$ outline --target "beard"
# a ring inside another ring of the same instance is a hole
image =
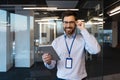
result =
[[[67,35],[72,35],[74,32],[76,28],[77,27],[72,28],[74,27],[65,27],[64,30]]]

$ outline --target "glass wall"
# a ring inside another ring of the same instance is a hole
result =
[[[103,72],[103,23],[99,24],[93,24],[95,23],[90,24],[86,23],[87,24],[86,27],[89,26],[89,28],[87,28],[90,33],[95,36],[95,37],[98,41],[101,47],[101,52],[95,55],[92,55],[87,52],[86,53],[86,66],[88,74],[88,80],[90,79],[91,80],[95,80],[93,79],[98,80],[103,80],[103,75],[102,77],[103,73],[102,70]]]
[[[63,11],[59,11],[31,10],[25,10],[23,9],[24,5],[18,5],[20,6],[14,5],[12,6],[16,7],[12,10],[11,9],[8,16],[7,11],[8,13],[9,9],[4,10],[0,10],[0,38],[1,36],[0,40],[4,38],[3,32],[6,32],[6,27],[4,27],[6,23],[5,24],[7,18],[10,18],[10,22],[12,35],[8,36],[11,38],[12,45],[11,46],[13,50],[11,53],[13,57],[14,58],[10,58],[13,60],[13,64],[14,70],[12,68],[13,71],[19,68],[22,70],[22,71],[19,70],[18,71],[21,75],[21,80],[30,80],[28,79],[38,80],[38,78],[42,80],[51,80],[56,78],[56,68],[52,70],[50,70],[46,69],[41,59],[41,55],[42,55],[39,50],[40,47],[42,46],[51,45],[52,41],[56,38],[63,34],[64,34],[63,25],[62,21],[60,16]],[[79,11],[75,11],[79,14],[78,17],[79,19],[84,20],[86,28],[91,34],[95,36],[95,37],[98,41],[101,47],[101,51],[100,53],[95,55],[90,55],[87,51],[85,55],[86,57],[86,64],[87,74],[88,72],[87,80],[103,80],[103,43],[107,41],[109,43],[111,43],[112,42],[111,37],[111,31],[104,31],[107,33],[104,33],[105,36],[103,36],[103,16],[102,0],[97,0],[97,2],[89,0],[87,0],[81,8],[79,7],[81,6],[77,6],[77,8],[80,8]],[[1,59],[2,59],[1,56],[5,56],[1,53],[3,53],[3,48],[5,49],[7,45],[7,43],[5,47],[2,46],[6,43],[2,40],[0,44],[0,58]],[[52,17],[56,14],[60,14],[56,16],[58,17]],[[14,80],[18,80],[17,76]],[[15,76],[15,74],[10,74],[13,76]],[[0,60],[0,66],[2,62]],[[89,7],[89,8],[86,6],[87,4]],[[22,73],[22,72],[23,71],[25,73]],[[38,14],[36,13],[39,12]],[[84,16],[85,18],[82,17]],[[23,74],[24,74],[24,76],[22,75]],[[45,77],[48,76],[50,77]],[[82,12],[81,10],[82,8]],[[26,69],[27,67],[27,71]]]
[[[13,63],[12,48],[12,38],[9,36],[12,36],[12,32],[11,27],[9,21],[9,16],[10,18],[9,14],[10,13],[4,10],[0,10],[0,66],[1,64],[0,68],[0,72],[6,72],[7,71],[12,67]]]

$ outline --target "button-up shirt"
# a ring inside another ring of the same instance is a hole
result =
[[[96,54],[100,52],[100,46],[94,36],[90,34],[89,33],[86,29],[80,31],[82,32],[78,34],[76,34],[76,37],[73,44],[71,51],[70,56],[73,60],[72,67],[71,69],[67,69],[65,66],[65,62],[67,57],[69,56],[65,41],[65,39],[64,35],[62,35],[54,40],[52,43],[52,45],[55,50],[60,58],[61,59],[56,62],[55,60],[52,60],[50,65],[49,65],[45,63],[45,66],[50,69],[54,68],[56,63],[57,63],[57,77],[60,78],[68,80],[80,80],[86,77],[87,75],[85,67],[85,50],[86,50],[91,54]],[[71,36],[66,36],[66,42],[67,42],[69,49],[70,47],[70,46],[73,40],[73,37]]]

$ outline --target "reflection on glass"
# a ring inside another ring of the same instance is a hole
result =
[[[103,39],[105,43],[113,44],[112,43],[112,30],[104,30],[104,39]]]
[[[51,44],[51,43],[56,37],[56,23],[53,21],[47,21],[43,22],[39,22],[39,43],[40,45],[44,45]]]
[[[27,30],[27,17],[23,15],[15,14],[15,31],[22,31]]]
[[[1,71],[5,72],[12,67],[12,62],[13,64],[12,58],[12,54],[11,56],[12,50],[12,48],[11,43],[12,45],[11,35],[10,26],[8,22],[6,22],[10,20],[8,20],[9,16],[8,14],[10,13],[4,10],[0,10],[0,73]]]
[[[6,11],[2,10],[0,10],[0,32],[4,32],[6,29],[7,23],[6,20],[7,22],[6,18],[7,20],[6,15]]]

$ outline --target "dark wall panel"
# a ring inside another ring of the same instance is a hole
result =
[[[33,4],[46,5],[46,0],[0,0],[0,4],[25,4],[25,5],[29,4]]]

